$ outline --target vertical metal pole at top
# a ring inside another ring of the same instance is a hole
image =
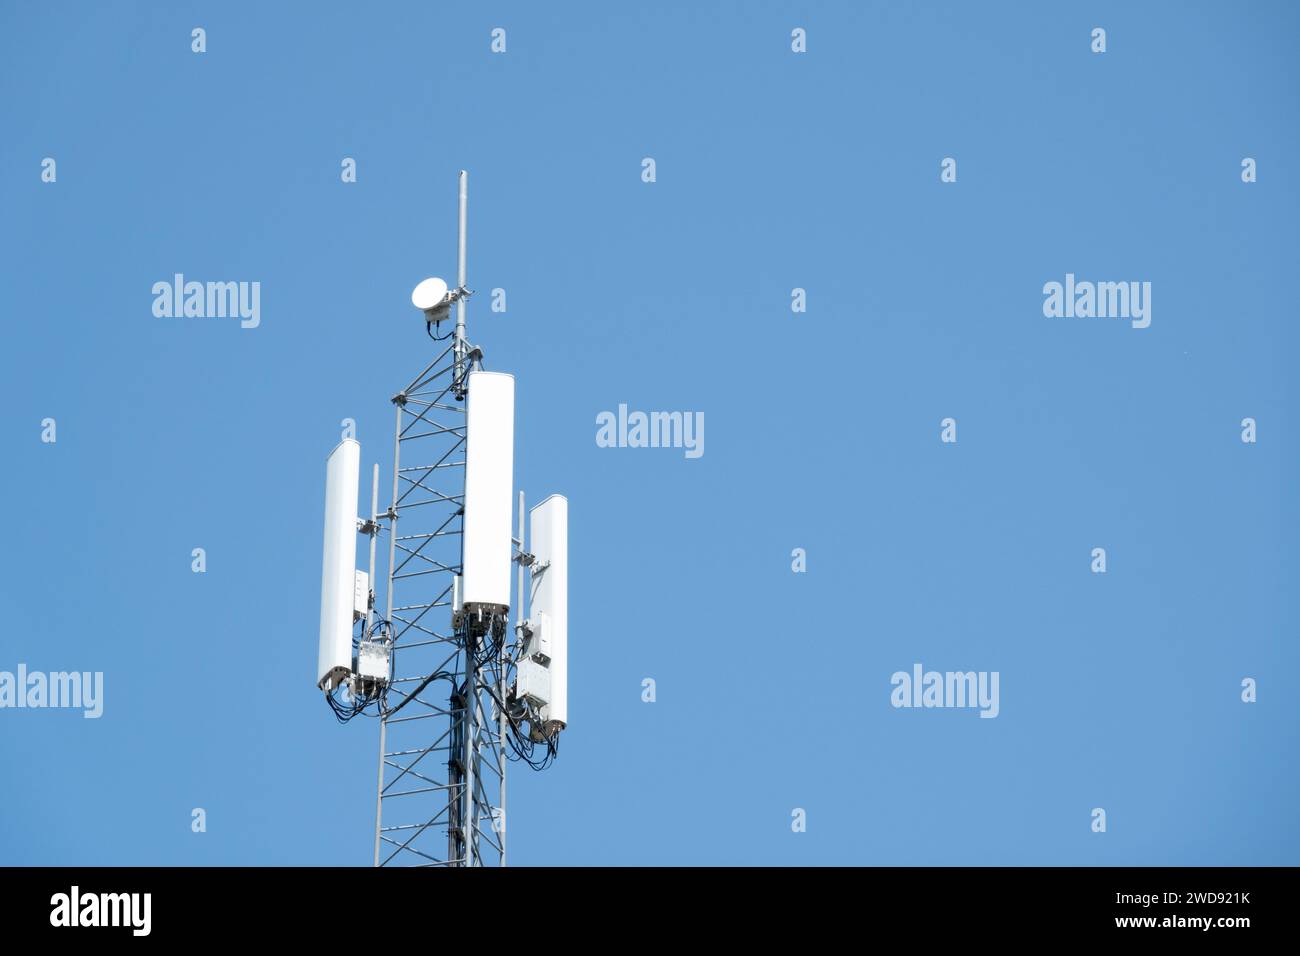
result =
[[[464,737],[464,764],[461,825],[464,842],[464,866],[474,866],[474,840],[474,776],[476,751],[476,712],[478,705],[478,677],[475,666],[474,640],[471,627],[467,627],[464,651],[466,675],[462,714]],[[458,180],[457,287],[463,291],[467,281],[467,171],[460,170]],[[466,382],[465,356],[467,351],[466,344],[465,298],[463,294],[457,300],[457,314],[454,343],[455,347],[455,361],[456,397],[464,399]],[[462,532],[461,541],[461,567],[464,562],[464,536]],[[466,442],[468,447],[468,415],[466,421]],[[462,530],[465,524],[462,509]]]
[[[390,536],[385,620],[391,623],[393,610],[393,589],[396,543],[397,507],[399,490],[400,452],[402,425],[402,404],[395,403],[396,415],[393,460],[392,505],[388,528]],[[380,722],[378,775],[374,849],[374,867],[380,866],[383,788],[386,741],[386,718],[381,716]],[[396,673],[396,650],[394,647],[390,659],[390,676]],[[378,468],[376,464],[376,491],[375,506],[377,511],[377,476]]]

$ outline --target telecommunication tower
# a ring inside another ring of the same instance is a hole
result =
[[[379,718],[379,747],[373,865],[473,866],[506,864],[506,766],[514,760],[542,770],[554,760],[567,718],[567,498],[551,494],[526,515],[524,493],[518,492],[517,528],[513,484],[515,379],[512,375],[485,369],[483,351],[468,340],[466,328],[467,173],[459,172],[457,281],[454,289],[438,277],[423,280],[411,294],[438,355],[390,399],[395,407],[391,505],[379,511],[379,464],[374,464],[369,519],[357,517],[361,445],[350,438],[340,443],[327,459],[318,685],[340,722],[365,714]],[[383,538],[387,547],[387,584],[380,616],[374,587],[377,544]],[[368,571],[357,569],[357,534],[369,539]],[[516,599],[511,601],[512,565]]]

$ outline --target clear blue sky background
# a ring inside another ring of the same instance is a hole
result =
[[[0,669],[103,670],[107,710],[98,722],[67,711],[0,711],[0,863],[367,864],[370,858],[376,737],[372,720],[338,727],[315,689],[324,457],[354,416],[365,462],[388,462],[392,395],[429,352],[408,293],[424,275],[453,273],[456,170],[471,170],[471,287],[508,289],[505,315],[474,299],[469,321],[493,368],[518,374],[517,480],[533,501],[558,490],[571,498],[571,725],[555,768],[511,777],[513,863],[1299,864],[1296,497],[1297,10],[1287,3],[894,3],[848,4],[3,4],[0,20],[0,258],[4,311],[1,493],[6,504]],[[912,666],[1001,671],[1001,715],[891,709],[889,675]],[[1043,317],[1041,286],[1065,276],[1152,282],[1153,324]],[[178,271],[193,279],[261,281],[262,323],[153,317],[151,286]],[[618,407],[705,412],[706,453],[597,448],[595,415]],[[1091,548],[1108,549],[1108,574],[1089,573]],[[939,183],[942,157],[958,158],[958,183]],[[1108,29],[1108,53],[1089,52],[1092,27]],[[508,53],[490,54],[490,29],[507,29]],[[342,157],[357,158],[359,182],[340,183]],[[190,53],[192,27],[207,28],[208,53]],[[809,53],[790,53],[793,27],[807,28]],[[1109,832],[1090,832],[1091,808],[1107,808]],[[58,419],[58,444],[40,442],[42,418]],[[958,419],[958,444],[938,440],[945,416]],[[1258,704],[1239,701],[1245,676],[1259,680]],[[1258,444],[1239,440],[1244,416],[1258,419]],[[57,158],[58,183],[39,181],[44,156]],[[208,573],[191,573],[191,548],[207,549]],[[1258,160],[1259,182],[1240,182],[1244,156]],[[808,313],[790,312],[794,286],[807,288]],[[807,548],[807,574],[790,572],[793,547]],[[208,832],[190,832],[192,807],[207,809]],[[642,678],[657,680],[658,702],[641,702]],[[794,807],[807,810],[807,833],[791,833]],[[657,160],[657,183],[640,181],[645,156]]]

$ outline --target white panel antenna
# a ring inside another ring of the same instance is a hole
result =
[[[318,670],[317,686],[326,691],[331,690],[352,673],[352,629],[354,621],[354,602],[360,446],[354,439],[345,439],[333,450],[327,460]]]
[[[460,599],[465,610],[506,611],[510,605],[511,566],[514,405],[515,381],[513,375],[479,370],[468,374],[467,437],[465,473],[463,536],[463,566]]]
[[[549,682],[549,699],[542,715],[548,735],[567,726],[567,692],[568,500],[563,495],[552,495],[531,509],[529,534],[532,553],[529,623],[533,635],[531,645],[534,657],[548,658]]]

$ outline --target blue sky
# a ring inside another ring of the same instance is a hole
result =
[[[354,417],[365,463],[389,461],[392,395],[425,363],[428,343],[407,297],[419,278],[454,271],[455,171],[470,170],[470,287],[507,289],[507,313],[471,302],[471,335],[518,383],[516,481],[534,502],[555,491],[570,497],[570,726],[556,767],[510,778],[510,857],[515,864],[1299,864],[1296,438],[1297,9],[1288,3],[895,3],[449,4],[5,4],[0,14],[0,258],[8,339],[0,357],[7,540],[0,591],[12,618],[0,639],[0,669],[104,671],[104,717],[54,710],[0,710],[0,864],[368,864],[372,839],[376,729],[371,720],[338,727],[315,689],[324,457]],[[1000,714],[891,708],[889,675],[919,662],[932,669],[1000,672]],[[1044,317],[1042,286],[1065,277],[1152,282],[1152,324]],[[261,283],[261,323],[153,316],[151,286],[174,275]],[[707,451],[597,448],[595,415],[618,408],[703,411]],[[958,443],[940,443],[942,418],[957,419]],[[1108,573],[1090,573],[1092,548],[1107,549]],[[957,158],[958,182],[940,183],[942,158]],[[790,52],[792,28],[807,29],[808,53]],[[1091,808],[1107,809],[1107,833],[1090,832]],[[1258,680],[1258,703],[1240,701],[1242,678]],[[207,810],[207,833],[190,832],[191,808]],[[358,182],[340,182],[342,158],[357,159]],[[507,53],[489,52],[492,28],[506,29]],[[1242,157],[1258,161],[1258,182],[1241,182]],[[194,26],[207,29],[207,53],[190,52]],[[793,287],[807,289],[807,313],[791,313]],[[1258,442],[1240,441],[1242,418],[1257,420]],[[206,549],[208,572],[191,573],[192,548]],[[1107,52],[1089,51],[1095,26],[1107,29]],[[807,573],[791,573],[794,547],[807,549]],[[791,832],[791,809],[807,811],[807,833]],[[57,160],[57,182],[41,182],[42,158]],[[57,419],[57,443],[40,441],[44,418]]]

